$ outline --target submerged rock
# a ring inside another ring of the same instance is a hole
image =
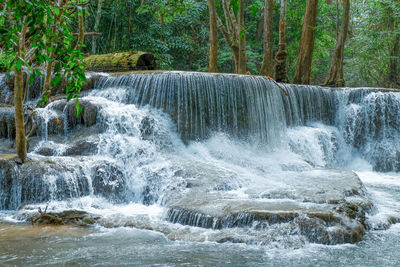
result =
[[[86,226],[94,224],[100,217],[80,210],[68,210],[60,212],[48,212],[48,213],[40,211],[29,216],[28,220],[34,225],[69,225]]]

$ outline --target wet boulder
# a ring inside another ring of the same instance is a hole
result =
[[[13,107],[5,106],[1,107],[0,105],[0,138],[8,138],[10,139],[15,137],[15,130],[14,109]]]
[[[67,105],[67,113],[68,123],[69,127],[76,127],[78,124],[86,126],[86,127],[94,125],[96,123],[96,119],[98,110],[98,106],[88,101],[82,100],[79,102],[79,106],[83,109],[79,117],[75,116],[77,115],[75,104],[74,102],[68,102]]]
[[[150,140],[154,139],[156,133],[155,126],[155,122],[154,118],[151,118],[147,116],[143,118],[139,126],[140,134],[142,139],[145,140]]]
[[[82,139],[84,140],[79,140],[74,142],[68,147],[63,155],[68,156],[83,156],[96,154],[98,150],[98,142],[94,140]]]
[[[82,109],[81,115],[77,116],[77,112],[75,104],[75,101],[71,101],[67,102],[65,100],[61,100],[50,104],[43,110],[37,110],[35,113],[35,120],[38,125],[38,134],[44,136],[46,129],[48,134],[60,134],[65,133],[65,126],[69,130],[74,129],[80,126],[90,127],[96,124],[98,109],[99,111],[99,106],[89,101],[85,100],[80,100],[79,105]]]
[[[128,195],[127,190],[127,181],[123,171],[120,167],[110,162],[100,161],[93,167],[92,171],[93,175],[92,184],[94,196],[95,195],[101,196],[113,202],[122,202],[127,199]]]
[[[18,176],[18,172],[17,165],[15,161],[2,158],[0,158],[0,210],[15,208],[12,203],[15,202],[13,191],[15,181]]]
[[[88,180],[81,168],[77,168],[78,164],[72,159],[68,162],[45,160],[30,160],[21,165],[16,163],[16,154],[14,158],[0,159],[0,164],[2,168],[0,175],[0,205],[0,209],[5,209],[14,210],[24,204],[45,202],[52,200],[63,200],[69,198],[80,197],[85,196],[90,194]]]

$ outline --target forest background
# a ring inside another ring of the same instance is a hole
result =
[[[209,71],[209,1],[199,0],[90,0],[85,17],[85,31],[100,32],[102,36],[86,36],[85,41],[84,54],[97,54],[132,50],[149,51],[157,56],[159,69],[172,70]],[[361,86],[400,87],[400,4],[400,0],[350,0],[349,25],[344,50],[343,72],[346,86]],[[337,37],[341,27],[345,1],[337,0],[319,0],[318,5],[315,30],[315,38],[312,58],[310,84],[323,84],[327,78],[335,48]],[[286,64],[289,83],[294,81],[303,23],[307,1],[301,0],[286,0],[288,1],[268,1],[273,3],[272,30],[273,43],[272,52],[275,59],[279,41],[279,29],[282,3],[286,2],[286,43],[287,59]],[[265,25],[264,20],[264,10],[267,0],[241,0],[243,11],[243,28],[240,32],[240,39],[245,39],[246,69],[250,74],[259,74],[262,67]],[[236,73],[232,49],[218,26],[218,72]],[[223,0],[215,0],[216,13],[221,22],[226,25]],[[0,70],[7,60],[7,54],[3,52],[0,56]],[[235,6],[230,5],[231,9],[235,11]]]

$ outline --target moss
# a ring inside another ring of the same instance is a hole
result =
[[[83,211],[73,210],[67,210],[59,213],[53,212],[45,213],[47,212],[40,212],[35,214],[28,219],[32,224],[41,225],[71,225],[86,226],[94,224],[99,218],[93,215]]]
[[[82,224],[86,226],[87,225],[94,224],[95,222],[96,221],[92,218],[88,217],[84,217],[82,220]]]
[[[338,222],[340,222],[340,219],[334,216],[332,212],[326,213],[314,212],[316,213],[309,213],[308,216],[310,218],[317,218],[321,219],[327,223]]]

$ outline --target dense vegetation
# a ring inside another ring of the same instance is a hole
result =
[[[206,0],[165,1],[153,0],[119,0],[111,1],[91,0],[85,22],[87,31],[95,31],[103,33],[101,37],[86,38],[86,52],[92,53],[93,40],[97,40],[96,53],[107,53],[115,51],[142,50],[155,53],[158,58],[159,68],[201,71],[208,71],[209,12]],[[344,78],[347,86],[372,86],[399,87],[399,68],[397,63],[399,59],[400,15],[400,1],[384,0],[351,0],[349,30],[344,52]],[[312,60],[311,77],[311,84],[320,84],[324,82],[328,73],[336,41],[336,34],[340,28],[343,9],[341,0],[319,0],[315,34],[315,42]],[[246,41],[246,50],[248,71],[253,74],[258,74],[263,60],[263,34],[264,0],[245,0],[244,5],[244,25]],[[287,46],[287,66],[289,81],[293,81],[302,28],[302,24],[307,0],[287,0],[286,30]],[[220,30],[218,36],[218,72],[234,72],[233,55]],[[281,1],[273,1],[273,52],[277,52]],[[216,0],[217,13],[223,21],[222,0]],[[100,22],[95,30],[99,1],[102,1]]]
[[[100,32],[102,36],[85,37],[85,53],[108,53],[116,51],[138,50],[152,52],[157,56],[159,68],[200,71],[208,71],[209,23],[208,3],[204,0],[117,0],[113,1],[91,0],[86,7],[85,28],[87,32]],[[350,20],[344,54],[344,79],[347,86],[371,86],[400,87],[398,62],[400,53],[400,2],[389,0],[352,0],[350,10]],[[312,62],[310,84],[322,84],[327,77],[335,47],[337,34],[340,29],[344,0],[319,0],[318,5],[314,47],[312,54]],[[287,2],[286,31],[287,70],[289,81],[293,83],[302,30],[302,25],[307,1],[299,0],[275,1],[273,1],[273,50],[275,55],[278,48],[280,11],[282,2]],[[239,2],[243,2],[244,23],[242,32],[246,40],[245,47],[246,51],[247,69],[251,74],[259,74],[263,58],[264,0],[229,0],[232,8]],[[232,51],[223,36],[219,27],[218,34],[218,72],[235,72],[234,61]],[[217,16],[225,23],[223,7],[224,0],[215,0]],[[5,67],[9,59],[3,47],[3,54],[0,54],[0,69]]]

